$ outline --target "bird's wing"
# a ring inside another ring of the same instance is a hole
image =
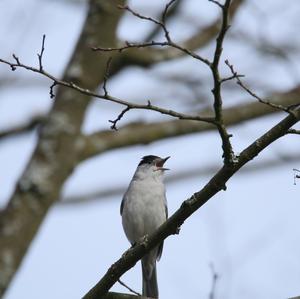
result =
[[[163,249],[163,242],[159,245],[157,253],[157,260],[159,261],[161,257]],[[166,221],[168,218],[168,207],[167,202],[166,195],[164,195],[164,204],[166,217]]]
[[[123,211],[125,200],[125,196],[124,196],[121,202],[120,209],[120,214],[121,216]]]

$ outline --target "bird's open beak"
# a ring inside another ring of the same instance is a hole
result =
[[[157,166],[159,170],[169,170],[171,169],[165,168],[163,167],[164,163],[171,157],[169,156],[167,157],[162,159],[155,165]]]

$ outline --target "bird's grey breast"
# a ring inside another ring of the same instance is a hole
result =
[[[167,218],[166,211],[166,206],[165,189],[164,185],[161,181],[151,180],[133,180],[124,196],[123,203],[122,220],[125,232],[128,238],[132,243],[138,241],[146,234],[150,234],[158,228]]]

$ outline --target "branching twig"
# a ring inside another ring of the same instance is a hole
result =
[[[160,19],[165,25],[169,18],[173,16],[177,13],[179,8],[182,3],[181,1],[177,1],[175,0],[170,4],[167,10],[167,12],[163,11],[160,17]],[[144,40],[145,42],[150,40],[150,41],[160,32],[161,26],[157,26],[157,24],[152,31],[146,36]]]
[[[118,282],[127,289],[134,294],[138,296],[142,296],[142,295],[131,288],[126,284],[122,281],[120,280],[122,279],[118,279]]]
[[[95,93],[88,89],[83,88],[79,86],[72,82],[61,80],[57,78],[43,69],[41,70],[37,68],[26,65],[20,62],[19,58],[13,54],[13,56],[17,63],[10,62],[0,58],[0,62],[9,66],[10,66],[13,71],[17,68],[21,68],[26,69],[33,72],[38,73],[54,81],[50,88],[50,96],[54,96],[53,89],[54,86],[59,85],[71,88],[83,94],[93,97],[108,101],[125,106],[131,109],[142,109],[155,111],[165,115],[168,115],[180,119],[192,120],[205,122],[215,124],[215,119],[212,117],[204,117],[182,113],[172,110],[153,105],[149,102],[149,100],[147,104],[138,104],[129,102],[109,95],[103,95]]]
[[[138,18],[152,22],[159,26],[163,29],[166,40],[167,41],[161,42],[154,41],[142,43],[131,43],[125,40],[125,45],[118,47],[111,47],[107,48],[99,47],[92,47],[92,50],[106,52],[117,51],[121,52],[128,49],[133,48],[145,48],[154,46],[167,47],[171,47],[176,49],[200,61],[209,66],[212,66],[209,60],[199,55],[194,52],[187,49],[172,41],[169,32],[166,27],[165,22],[167,13],[169,8],[176,0],[171,0],[165,7],[162,18],[162,21],[159,21],[151,17],[145,16],[138,13],[133,10],[128,6],[119,6],[119,8],[124,9],[128,11]]]
[[[160,42],[154,41],[142,43],[131,43],[127,41],[125,41],[125,45],[120,47],[110,47],[106,48],[100,47],[92,47],[91,49],[95,51],[109,52],[113,51],[117,51],[121,52],[128,49],[133,48],[145,48],[154,46],[167,47],[171,47],[176,49],[200,61],[209,66],[211,64],[209,60],[205,58],[204,58],[196,53],[185,48],[176,43],[172,42]]]
[[[231,76],[235,79],[236,79],[238,85],[242,87],[247,93],[256,99],[261,103],[269,106],[276,109],[284,111],[288,113],[293,113],[293,110],[290,108],[294,108],[295,106],[294,104],[293,107],[286,107],[282,105],[276,104],[273,103],[267,100],[264,100],[255,93],[248,88],[241,80],[241,75],[238,75],[233,66],[228,60],[225,60],[225,64],[229,67],[230,70],[233,75]]]
[[[122,110],[122,111],[115,120],[109,120],[110,123],[112,123],[111,128],[112,129],[117,131],[118,129],[116,125],[117,125],[117,122],[121,120],[127,111],[128,112],[131,108],[127,106],[126,108]]]
[[[119,6],[119,8],[124,9],[128,11],[133,15],[140,19],[149,21],[156,24],[160,26],[164,32],[166,40],[169,42],[171,42],[170,36],[165,24],[165,16],[167,13],[169,6],[176,0],[171,0],[165,7],[164,13],[163,14],[162,21],[159,21],[151,17],[145,16],[138,13],[133,10],[128,6]]]
[[[213,3],[220,7],[222,10],[224,7],[224,5],[215,0],[208,0],[208,1]]]

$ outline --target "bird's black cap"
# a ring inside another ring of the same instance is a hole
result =
[[[149,164],[153,163],[153,161],[157,159],[161,159],[160,157],[153,155],[146,155],[148,156],[144,156],[141,161],[140,160],[139,166],[145,164]]]
[[[156,160],[161,161],[161,166],[163,166],[164,162],[170,157],[163,158],[153,155],[146,155],[148,156],[144,156],[140,162],[138,166],[145,164],[151,164]]]

